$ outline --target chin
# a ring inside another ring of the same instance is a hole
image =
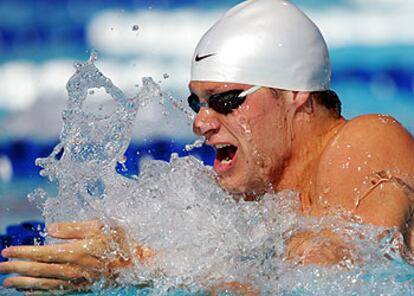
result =
[[[266,164],[272,162],[267,158],[253,159],[245,160],[244,153],[240,153],[236,159],[236,161],[233,165],[233,167],[226,172],[219,175],[218,180],[219,185],[226,191],[233,194],[248,194],[259,195],[269,191],[271,187],[271,172]],[[256,163],[259,162],[259,165]]]
[[[242,178],[240,179],[229,177],[220,176],[218,180],[220,186],[226,191],[233,194],[262,194],[266,192],[269,186],[265,186],[263,182],[257,182],[260,180],[251,180]]]
[[[218,182],[221,187],[226,191],[231,193],[240,194],[245,193],[247,188],[246,187],[244,183],[238,180],[234,180],[234,178],[221,176],[218,178]]]

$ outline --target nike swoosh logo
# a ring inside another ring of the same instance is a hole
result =
[[[209,53],[211,54],[202,55],[204,56],[199,56],[199,54],[196,55],[195,60],[197,62],[198,62],[206,58],[216,55],[216,53]]]

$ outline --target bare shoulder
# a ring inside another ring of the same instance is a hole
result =
[[[351,141],[364,147],[376,150],[384,150],[391,149],[389,150],[411,148],[411,153],[413,152],[414,138],[396,119],[388,115],[374,114],[369,114],[357,117],[347,122],[343,128],[338,133],[339,138],[346,141]],[[398,142],[402,146],[395,147]]]
[[[394,169],[396,165],[401,170],[411,170],[413,174],[414,156],[414,138],[395,118],[386,115],[372,114],[357,117],[347,122],[329,142],[322,155],[321,162],[321,166],[325,168],[333,167],[328,164],[332,161],[342,161],[347,160],[344,164],[346,169],[347,165],[355,164],[363,165],[369,162],[369,167],[375,170],[388,167]]]
[[[406,178],[414,177],[414,138],[397,120],[390,116],[371,114],[357,117],[345,123],[332,138],[328,143],[321,156],[317,173],[315,191],[316,195],[325,199],[332,205],[338,205],[352,211],[359,205],[361,196],[365,195],[375,182],[375,178],[386,175],[390,177],[396,176]],[[367,222],[375,220],[371,216],[376,207],[382,204],[377,201],[371,203],[372,199],[368,199],[358,212],[368,217]],[[404,203],[403,207],[407,206],[406,198],[402,197],[398,204]],[[393,208],[396,201],[390,198],[389,203]],[[374,221],[379,224],[396,224],[390,221],[390,223]],[[378,192],[384,194],[377,189],[374,193]],[[385,208],[387,203],[382,203]]]

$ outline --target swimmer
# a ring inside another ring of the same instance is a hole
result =
[[[330,88],[331,71],[328,50],[320,31],[312,21],[293,5],[282,0],[249,0],[241,3],[230,10],[201,38],[193,57],[188,103],[197,114],[193,126],[195,134],[206,137],[207,143],[217,150],[214,169],[218,175],[219,184],[237,198],[244,198],[253,202],[265,193],[293,189],[300,193],[301,210],[303,214],[318,217],[335,214],[336,211],[347,210],[362,223],[398,228],[405,236],[408,249],[414,247],[414,240],[410,226],[413,212],[414,139],[406,129],[392,117],[381,115],[363,115],[347,121],[341,115],[341,103],[337,95]],[[26,259],[0,263],[1,272],[22,274],[5,280],[3,285],[40,294],[44,291],[58,291],[61,287],[67,292],[85,290],[103,274],[109,278],[116,276],[115,269],[131,267],[131,255],[144,262],[157,255],[149,247],[135,243],[132,248],[125,244],[125,235],[120,228],[104,234],[102,225],[96,221],[48,225],[48,234],[53,237],[71,241],[60,245],[12,247],[1,252],[4,257]],[[286,242],[286,257],[299,263],[327,265],[338,264],[349,258],[350,250],[335,233],[326,229],[318,233],[306,232],[296,234]],[[247,284],[232,282],[215,287],[211,290],[229,289],[244,295],[261,294]],[[108,257],[113,240],[127,256]],[[330,243],[323,249],[314,241],[322,236]]]

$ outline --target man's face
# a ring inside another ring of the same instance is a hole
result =
[[[242,105],[227,115],[220,113],[208,107],[202,107],[194,120],[193,129],[195,133],[206,137],[207,143],[217,150],[214,168],[218,175],[220,184],[224,189],[234,193],[260,193],[269,189],[278,182],[284,166],[290,154],[291,132],[290,121],[287,115],[287,105],[283,97],[277,97],[273,91],[267,88],[262,88],[252,94],[248,95]],[[210,95],[226,92],[230,90],[247,90],[253,86],[242,84],[192,81],[189,86],[192,93],[198,96],[201,102],[207,102]]]

